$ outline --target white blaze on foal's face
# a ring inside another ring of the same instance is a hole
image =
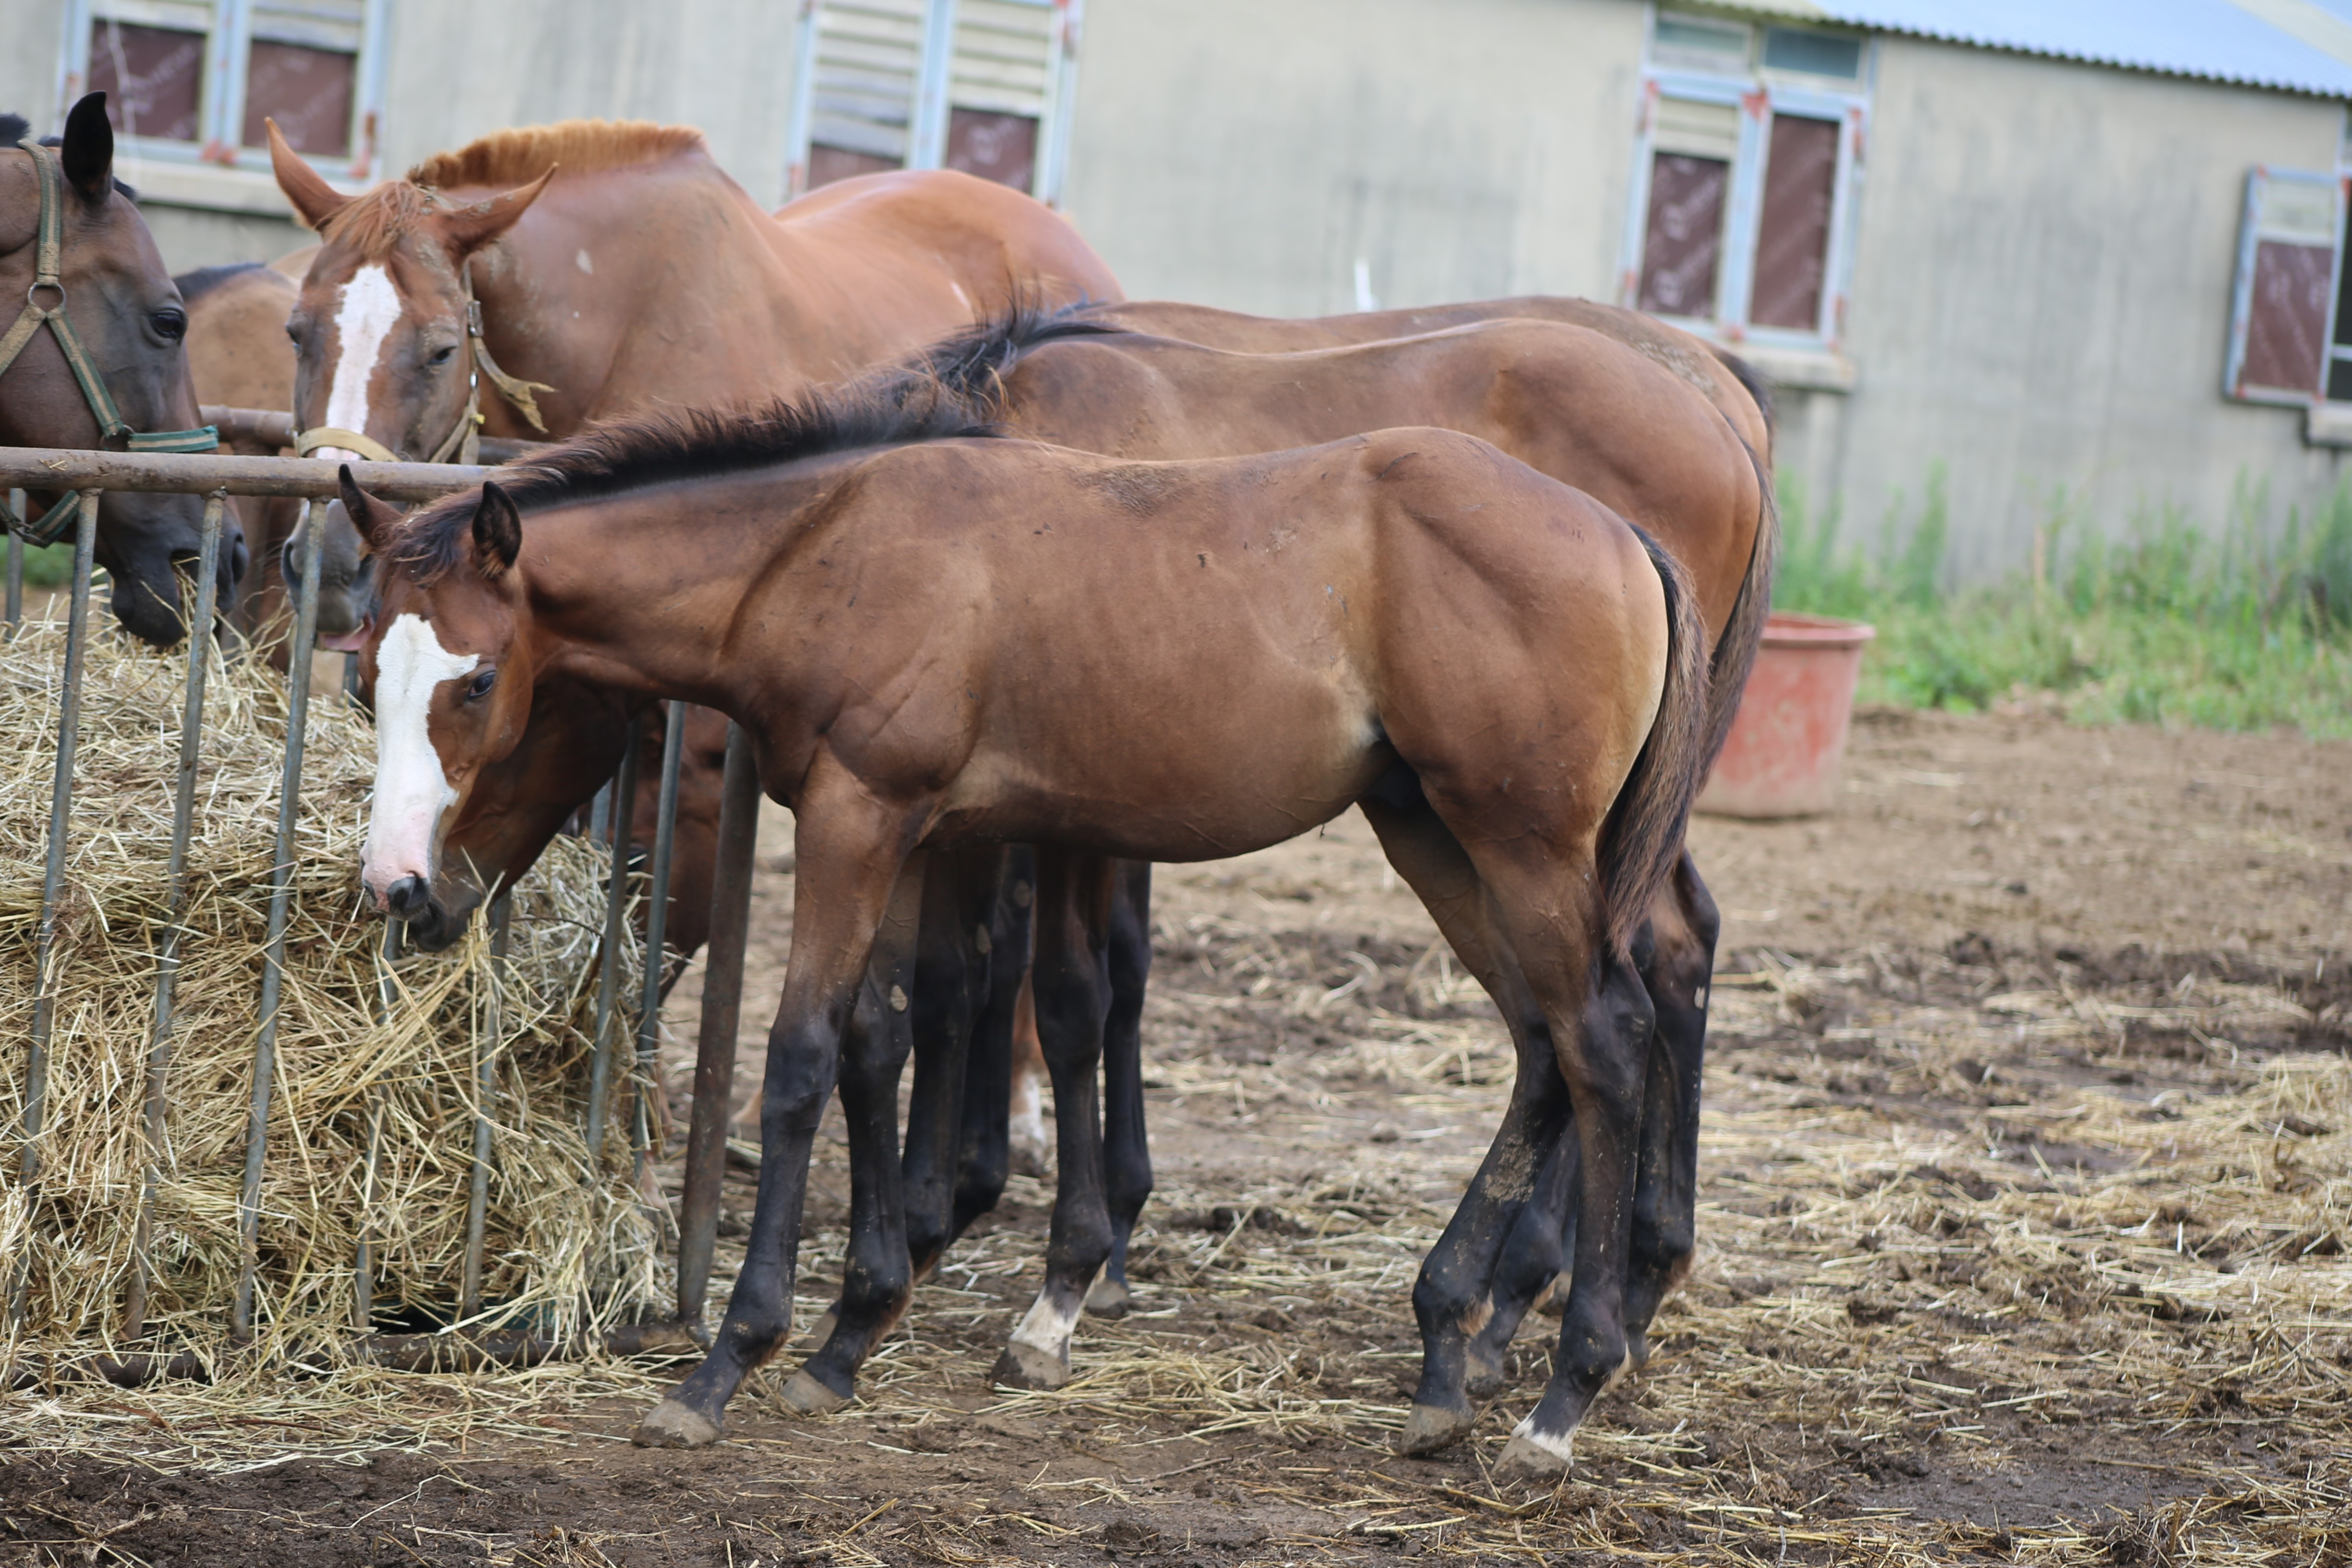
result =
[[[375,700],[377,761],[370,826],[363,854],[363,881],[381,908],[391,886],[412,875],[431,880],[433,850],[441,816],[457,800],[429,736],[428,716],[434,693],[441,685],[470,674],[480,662],[478,654],[452,655],[441,644],[432,625],[414,613],[404,613],[387,628],[378,647]]]

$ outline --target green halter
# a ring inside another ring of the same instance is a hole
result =
[[[62,179],[54,152],[28,135],[17,144],[32,155],[38,178],[39,206],[36,279],[27,290],[26,307],[0,342],[0,374],[4,374],[44,324],[51,331],[100,427],[102,442],[121,437],[130,452],[211,452],[218,447],[217,428],[210,425],[188,430],[139,433],[126,424],[66,312],[67,293],[59,277],[62,228]],[[37,546],[54,542],[71,521],[78,502],[77,495],[69,491],[38,521],[27,524],[2,502],[0,512],[9,529]],[[54,299],[46,308],[40,301],[45,291]]]

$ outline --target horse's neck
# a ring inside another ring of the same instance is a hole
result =
[[[811,336],[804,303],[785,281],[776,251],[761,230],[773,222],[715,167],[693,159],[671,177],[620,182],[590,176],[553,184],[499,242],[475,261],[474,281],[488,347],[506,374],[555,388],[539,398],[551,437],[567,436],[590,421],[656,405],[722,404],[800,389],[817,377],[800,369],[795,346]],[[530,435],[487,387],[483,404],[501,434]]]

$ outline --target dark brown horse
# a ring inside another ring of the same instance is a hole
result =
[[[574,679],[718,707],[753,733],[765,787],[795,810],[800,913],[764,1089],[762,1180],[748,1258],[710,1356],[645,1423],[643,1442],[711,1442],[728,1397],[785,1337],[809,1146],[842,1057],[906,999],[866,980],[909,971],[924,852],[971,839],[1038,843],[1038,985],[1092,975],[1091,958],[1055,953],[1105,880],[1100,858],[1191,861],[1285,840],[1360,803],[1456,949],[1510,1013],[1539,1012],[1553,1056],[1523,1064],[1510,1114],[1440,1248],[1490,1269],[1503,1205],[1525,1195],[1572,1105],[1583,1143],[1582,1223],[1557,1375],[1516,1447],[1547,1467],[1627,1352],[1619,1312],[1643,1068],[1630,1015],[1648,1010],[1625,948],[1675,858],[1701,757],[1706,638],[1679,566],[1608,510],[1466,436],[1397,430],[1297,452],[1196,463],[1127,463],[1033,444],[970,438],[958,406],[877,400],[622,426],[551,458],[509,494],[497,487],[429,509],[411,527],[353,490],[344,500],[387,564],[382,617],[363,656],[375,691],[380,757],[364,880],[394,913],[429,900],[442,831],[486,766],[519,743],[541,680]],[[852,1279],[902,1293],[906,1241],[885,1226],[853,1235]],[[887,1136],[864,1152],[886,1206],[896,1162]]]
[[[953,172],[894,173],[840,182],[771,216],[714,162],[698,131],[635,122],[570,121],[498,133],[431,159],[359,198],[337,193],[272,132],[272,166],[294,210],[322,237],[289,326],[299,351],[293,412],[320,451],[429,459],[459,454],[476,412],[485,435],[565,437],[594,420],[656,407],[734,404],[799,392],[891,361],[990,313],[1024,290],[1057,303],[1120,298],[1116,278],[1062,217],[1023,193]],[[331,518],[319,624],[331,647],[357,636],[366,615],[359,552],[348,527]]]
[[[38,153],[16,145],[26,132],[17,116],[0,120],[0,446],[191,451],[210,438],[201,430],[183,341],[188,321],[183,301],[130,195],[113,177],[113,137],[100,92],[75,104],[59,143]],[[114,492],[100,504],[95,557],[112,579],[112,610],[123,626],[151,644],[168,645],[183,636],[181,565],[198,556],[204,505],[201,497]],[[231,523],[225,534],[218,566],[222,603],[227,603],[246,556],[242,538]],[[56,492],[27,492],[36,520],[68,498]],[[45,278],[44,253],[53,247],[56,272]],[[47,189],[37,159],[51,159]],[[54,238],[44,244],[45,214]]]

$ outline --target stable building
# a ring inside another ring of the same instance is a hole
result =
[[[48,126],[87,89],[108,89],[124,137],[122,163],[173,266],[270,257],[301,245],[258,147],[269,117],[326,173],[355,188],[499,126],[595,114],[695,123],[752,195],[771,205],[843,175],[891,167],[953,166],[1023,187],[1065,209],[1138,297],[1177,297],[1255,311],[1299,315],[1528,292],[1578,293],[1652,310],[1750,356],[1780,391],[1780,471],[1813,510],[1839,504],[1852,537],[1915,513],[1931,470],[1946,472],[1956,565],[1974,576],[2021,566],[2052,515],[2110,529],[2166,507],[2209,529],[2258,508],[2273,521],[2330,503],[2352,430],[2352,309],[2344,308],[2346,104],[2352,100],[2352,0],[1773,0],[1689,5],[1615,0],[701,0],[659,7],[603,0],[3,0],[17,47],[0,59],[0,101]]]

